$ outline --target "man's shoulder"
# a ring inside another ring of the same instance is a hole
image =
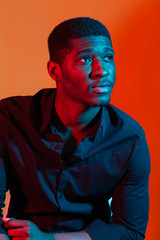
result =
[[[18,108],[20,110],[24,110],[30,108],[31,104],[34,104],[35,102],[40,104],[42,99],[46,98],[55,92],[55,89],[49,88],[47,89],[42,89],[35,94],[34,95],[18,96],[13,96],[5,98],[0,100],[0,112],[7,111],[8,111],[13,108]]]
[[[0,103],[0,131],[1,133],[8,132],[12,125],[16,128],[18,127],[23,129],[24,125],[36,129],[38,132],[41,127],[42,121],[47,117],[45,116],[49,116],[49,111],[51,111],[51,109],[56,91],[54,90],[56,89],[43,89],[38,92],[34,95],[20,96],[15,96],[6,98],[1,100]]]
[[[111,104],[110,103],[107,107],[111,120],[112,121],[116,119],[117,125],[121,125],[125,131],[129,131],[133,133],[139,133],[140,135],[144,135],[144,131],[143,128],[135,119],[125,112],[117,107]]]
[[[23,107],[25,102],[29,102],[30,99],[31,101],[32,96],[10,96],[12,97],[8,97],[0,100],[0,111],[9,109],[12,106],[17,106],[20,105],[18,106],[22,105]]]

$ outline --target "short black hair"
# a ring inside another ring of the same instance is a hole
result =
[[[87,17],[76,17],[78,18],[73,18],[66,20],[55,27],[48,37],[48,45],[50,57],[50,60],[55,62],[60,63],[66,54],[67,53],[71,51],[71,47],[69,43],[69,39],[73,38],[77,38],[91,36],[99,36],[101,35],[107,37],[110,41],[112,45],[112,43],[109,31],[107,29],[102,23],[97,20]]]

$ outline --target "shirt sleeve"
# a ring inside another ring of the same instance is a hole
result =
[[[149,209],[149,197],[148,188],[150,168],[150,157],[148,147],[143,130],[141,136],[137,141],[135,145],[134,151],[132,155],[130,160],[129,165],[125,174],[119,183],[115,188],[113,193],[112,200],[111,208],[113,214],[111,222],[108,224],[100,220],[96,220],[93,222],[85,229],[93,240],[105,239],[108,240],[142,240],[145,238],[145,234],[148,221]]]
[[[2,216],[3,216],[2,212],[2,208],[6,205],[4,203],[5,199],[5,195],[8,189],[7,188],[7,176],[4,163],[4,154],[3,139],[2,128],[4,131],[5,127],[4,129],[4,123],[3,119],[1,115],[1,112],[0,115],[0,234],[5,233],[6,233],[3,229],[3,224],[1,220]]]

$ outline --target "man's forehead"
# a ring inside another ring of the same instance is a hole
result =
[[[99,35],[101,36],[91,36],[76,38],[71,38],[70,41],[71,45],[73,50],[82,51],[92,51],[92,49],[99,47],[103,48],[107,48],[113,50],[111,41],[110,40],[108,37],[103,36]]]

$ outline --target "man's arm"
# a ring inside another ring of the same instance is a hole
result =
[[[112,200],[112,210],[113,214],[111,223],[107,224],[100,220],[97,220],[93,222],[85,229],[89,234],[93,240],[98,240],[100,235],[100,239],[115,240],[143,240],[145,236],[145,233],[148,221],[149,209],[149,195],[148,188],[150,168],[150,159],[148,147],[143,130],[142,129],[140,137],[135,144],[134,150],[132,155],[130,159],[129,165],[125,174],[119,183],[116,187],[113,193]]]
[[[91,240],[91,239],[88,233],[84,231],[73,232],[69,233],[45,233],[39,230],[39,229],[33,222],[26,220],[19,220],[11,218],[12,219],[2,218],[3,223],[6,230],[7,234],[10,239],[14,239],[19,238],[22,240],[28,240],[26,239],[33,240],[78,240]],[[7,236],[3,235],[1,237],[0,235],[0,240],[8,240]]]
[[[9,240],[9,237],[5,234],[0,234],[0,240]]]
[[[85,231],[79,231],[79,232],[63,233],[55,234],[54,239],[55,240],[91,240],[91,238],[87,232]]]

